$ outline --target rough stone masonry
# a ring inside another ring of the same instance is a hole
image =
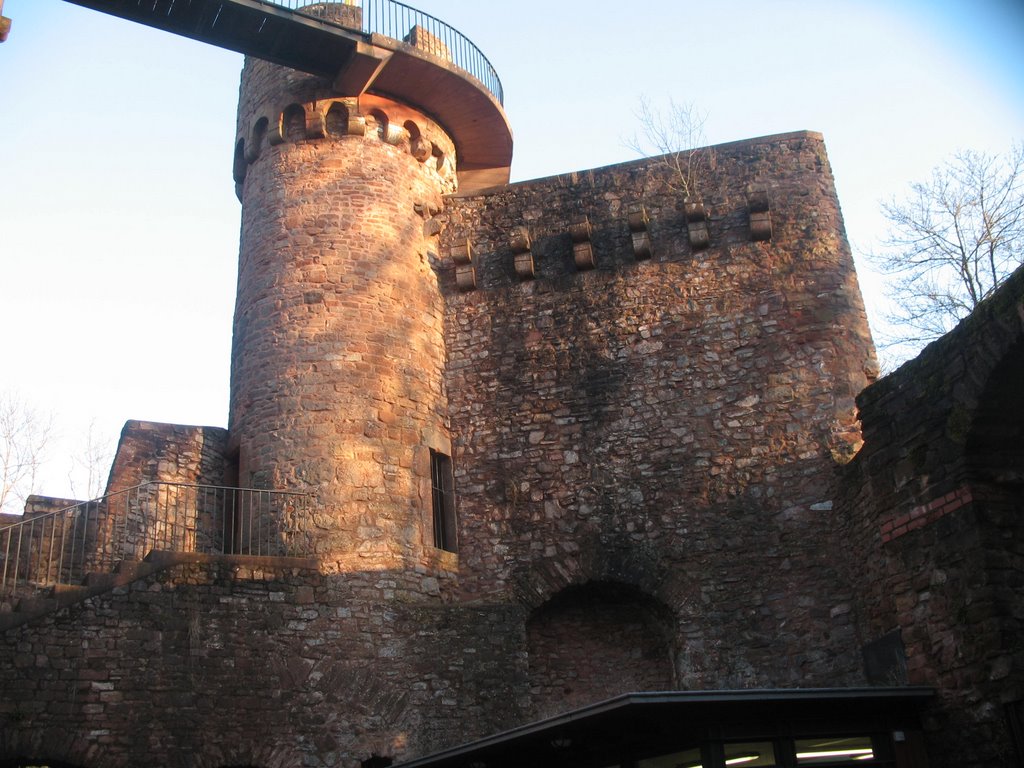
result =
[[[932,765],[1012,766],[1023,691],[1020,403],[1023,286],[1019,274],[979,315],[909,367],[874,384],[877,365],[822,136],[804,131],[699,149],[707,171],[688,198],[662,157],[512,185],[458,191],[464,155],[486,139],[433,117],[445,94],[429,89],[405,101],[249,59],[243,72],[234,177],[243,207],[228,430],[128,422],[111,474],[110,493],[155,483],[296,493],[313,501],[259,512],[175,506],[162,517],[109,513],[87,532],[98,569],[130,533],[144,543],[152,528],[189,528],[192,545],[94,572],[84,591],[5,595],[0,652],[0,764],[252,766],[373,766],[409,759],[630,691],[838,688],[916,683],[939,689],[924,722]],[[266,514],[288,547],[287,556],[255,556],[236,545]],[[453,69],[432,47],[376,40],[397,50],[408,73]],[[68,505],[35,498],[33,520]],[[50,545],[40,533],[27,553]]]

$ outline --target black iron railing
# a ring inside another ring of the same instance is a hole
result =
[[[141,561],[152,551],[263,556],[309,556],[309,544],[302,531],[314,498],[304,493],[159,482],[151,482],[50,513],[32,516],[15,524],[0,528],[0,595],[11,593],[21,587],[79,583],[90,572],[110,572],[119,561]]]
[[[261,0],[266,3],[291,10],[299,14],[330,21],[346,28],[356,28],[364,34],[376,34],[407,43],[427,53],[449,61],[455,66],[478,80],[499,102],[503,104],[503,89],[495,69],[481,51],[464,35],[443,21],[395,0],[347,0],[343,2],[299,0]]]

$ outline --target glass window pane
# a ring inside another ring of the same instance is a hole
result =
[[[776,766],[776,762],[774,746],[772,742],[747,742],[743,743],[728,743],[724,745],[725,766],[742,766],[746,768],[754,768],[758,766]]]
[[[796,741],[797,765],[869,765],[875,761],[871,738],[867,736],[856,737],[801,739]]]

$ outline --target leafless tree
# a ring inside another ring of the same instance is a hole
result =
[[[963,150],[933,171],[930,180],[912,184],[907,199],[885,202],[882,209],[891,226],[880,250],[870,254],[871,260],[890,277],[891,297],[896,308],[888,317],[893,326],[885,345],[919,345],[945,334],[968,314],[1024,262],[1024,144],[1018,144],[1003,156]]]
[[[46,448],[51,436],[51,419],[43,416],[16,395],[9,393],[0,393],[0,512],[19,513],[23,510],[25,499],[34,492],[37,475],[44,461]]]
[[[685,201],[697,201],[701,199],[702,189],[707,173],[713,169],[715,158],[713,150],[705,146],[706,138],[704,130],[707,114],[699,110],[691,103],[680,103],[670,99],[668,109],[663,111],[652,107],[649,98],[643,96],[635,113],[640,131],[626,142],[629,148],[644,156],[658,157],[670,172],[670,185],[682,195]]]
[[[113,456],[113,439],[99,430],[94,419],[83,434],[78,449],[71,460],[71,467],[68,473],[68,482],[73,497],[77,499],[90,500],[100,497],[105,491],[108,474]]]

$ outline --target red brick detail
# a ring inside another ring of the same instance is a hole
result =
[[[936,498],[925,504],[914,507],[907,513],[899,514],[882,523],[880,530],[882,543],[887,543],[896,539],[911,531],[925,527],[968,504],[974,500],[970,486],[965,485],[958,489]]]

